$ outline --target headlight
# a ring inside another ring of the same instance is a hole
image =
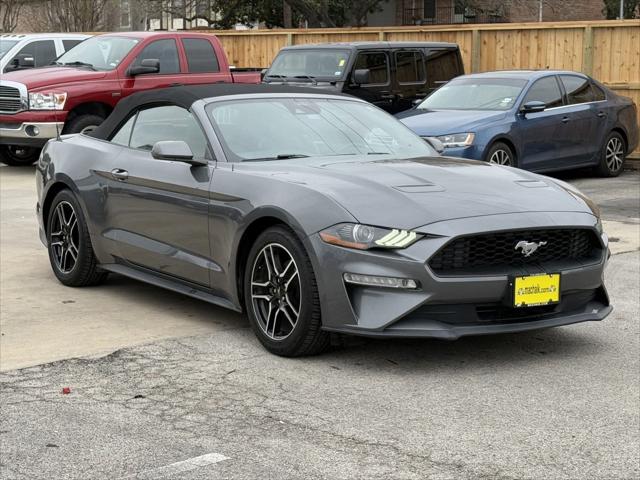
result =
[[[67,92],[37,92],[35,93],[29,93],[29,108],[32,110],[63,110],[67,96]]]
[[[474,133],[460,133],[456,134],[452,134],[435,137],[440,140],[445,148],[460,147],[470,146],[473,142],[475,137]]]
[[[389,229],[357,224],[347,224],[336,225],[320,232],[320,236],[323,241],[327,243],[344,247],[365,250],[378,248],[383,249],[399,249],[408,247],[425,235],[410,231],[395,229]]]

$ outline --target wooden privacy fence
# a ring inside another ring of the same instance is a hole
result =
[[[349,41],[441,41],[457,43],[460,47],[467,72],[526,68],[543,69],[566,69],[584,72],[604,83],[620,94],[631,97],[640,107],[640,20],[562,22],[419,26],[375,28],[343,29],[258,30],[242,31],[216,31],[233,65],[240,67],[268,67],[281,46],[302,44]]]

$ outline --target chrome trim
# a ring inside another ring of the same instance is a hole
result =
[[[20,94],[20,109],[16,111],[4,111],[0,110],[0,114],[10,115],[22,112],[28,110],[28,93],[26,85],[16,82],[5,80],[0,80],[0,86],[10,87],[18,90]],[[0,100],[13,100],[15,97],[0,97]]]
[[[25,122],[14,128],[8,128],[0,127],[0,139],[4,140],[11,139],[46,139],[55,138],[58,134],[62,132],[64,126],[64,122]],[[28,135],[26,132],[26,128],[30,126],[37,127],[39,131],[38,135]]]

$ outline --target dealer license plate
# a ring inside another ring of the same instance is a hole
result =
[[[521,276],[515,277],[513,283],[514,293],[513,298],[515,307],[525,307],[538,306],[558,303],[560,300],[560,274],[538,274],[540,275]]]

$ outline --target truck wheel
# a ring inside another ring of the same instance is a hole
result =
[[[70,121],[66,123],[63,133],[67,134],[82,133],[86,134],[96,129],[104,120],[102,116],[95,114],[83,114],[85,115],[80,115],[74,118]]]
[[[41,149],[32,147],[9,145],[2,145],[0,148],[0,161],[9,166],[28,166],[33,164],[39,157]]]

